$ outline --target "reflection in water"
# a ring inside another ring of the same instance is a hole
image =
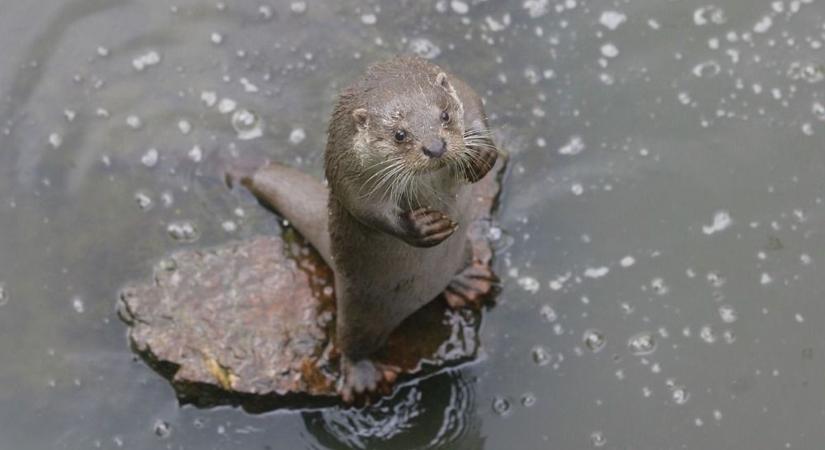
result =
[[[318,412],[304,413],[303,417],[309,431],[323,445],[332,448],[383,449],[397,449],[402,441],[405,448],[456,448],[457,441],[461,441],[462,448],[481,448],[482,441],[476,416],[474,388],[461,372],[451,370],[399,388],[395,395],[367,408],[359,409],[328,408]]]

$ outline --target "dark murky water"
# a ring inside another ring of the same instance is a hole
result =
[[[822,263],[825,258],[825,52],[825,7],[821,0],[708,2],[691,0],[601,2],[580,0],[360,2],[350,0],[183,2],[4,0],[0,6],[0,330],[0,446],[4,449],[168,448],[173,449],[401,448],[638,449],[816,449],[825,442],[825,343]],[[330,410],[253,415],[231,408],[204,410],[179,406],[168,383],[133,357],[113,308],[117,291],[126,281],[146,276],[153,261],[177,247],[211,245],[246,236],[279,232],[277,222],[248,197],[226,191],[214,174],[218,154],[266,155],[320,174],[325,124],[336,92],[371,62],[401,51],[417,51],[458,72],[485,95],[494,125],[502,130],[513,159],[499,222],[513,242],[497,259],[506,284],[498,305],[487,315],[482,338],[486,357],[476,364],[403,387],[392,400],[363,413]]]

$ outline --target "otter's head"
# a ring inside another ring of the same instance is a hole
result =
[[[443,71],[434,76],[417,79],[398,80],[375,88],[369,107],[354,109],[350,115],[357,130],[354,142],[354,148],[365,169],[376,170],[377,178],[397,170],[396,175],[419,175],[459,164],[465,149],[464,141],[463,106],[454,88]]]

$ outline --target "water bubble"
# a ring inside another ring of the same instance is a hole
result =
[[[627,18],[625,14],[615,11],[604,11],[601,15],[599,20],[600,24],[607,28],[611,30],[615,30],[619,26],[626,21]]]
[[[188,152],[188,156],[192,161],[196,162],[200,162],[201,161],[203,156],[203,152],[200,146],[196,145]]]
[[[143,123],[139,116],[134,115],[130,115],[126,117],[126,122],[129,127],[133,129],[137,129],[141,128]]]
[[[208,107],[213,107],[217,102],[217,94],[213,91],[202,91],[200,98]]]
[[[60,147],[62,144],[63,140],[61,135],[57,133],[51,133],[48,138],[49,143],[52,147],[56,149]]]
[[[411,40],[410,41],[408,47],[410,52],[426,59],[433,59],[440,55],[441,49],[430,40],[426,38],[416,38]]]
[[[228,98],[222,98],[218,104],[218,111],[222,114],[226,114],[230,113],[235,110],[237,106],[237,102],[235,100]]]
[[[174,202],[174,197],[171,191],[165,191],[161,193],[161,200],[163,204],[163,206],[167,208],[172,206]]]
[[[532,393],[529,392],[522,395],[521,400],[522,405],[526,407],[530,407],[534,406],[537,400],[536,396]]]
[[[181,133],[185,135],[188,135],[192,130],[192,126],[191,124],[188,120],[182,119],[178,121],[178,127]]]
[[[719,314],[724,323],[732,323],[736,321],[738,317],[736,312],[732,306],[728,305],[723,305],[718,308]]]
[[[564,155],[575,155],[579,153],[585,149],[585,145],[581,137],[582,136],[575,135],[570,137],[569,141],[560,148],[559,147],[558,153]]]
[[[654,292],[658,295],[666,295],[669,291],[669,287],[667,286],[662,278],[655,278],[649,283]]]
[[[76,313],[81,314],[85,312],[85,306],[84,302],[81,298],[77,297],[76,297],[72,299],[72,307]]]
[[[512,411],[512,407],[510,401],[504,397],[500,396],[495,396],[492,403],[492,408],[495,413],[503,417],[509,415]]]
[[[540,309],[540,314],[543,319],[544,320],[551,323],[556,321],[558,317],[556,311],[549,305],[543,305]]]
[[[366,25],[373,25],[377,23],[377,18],[375,14],[369,13],[367,14],[363,14],[361,17],[361,22]]]
[[[222,222],[222,227],[226,233],[232,233],[236,231],[237,229],[237,224],[233,221],[229,220]]]
[[[466,2],[459,0],[453,0],[450,4],[452,10],[458,14],[466,14],[469,10],[469,6]]]
[[[571,185],[571,191],[574,195],[578,196],[583,194],[584,192],[584,188],[582,184],[580,183],[575,183]],[[587,270],[591,270],[593,269],[589,269]]]
[[[816,117],[817,119],[825,121],[825,105],[824,105],[818,101],[813,103],[811,108],[812,112]]]
[[[825,66],[817,64],[798,62],[794,62],[790,64],[787,74],[791,79],[796,80],[802,79],[810,83],[816,83],[825,79]]]
[[[141,163],[145,166],[151,168],[157,164],[159,160],[159,154],[158,150],[154,148],[149,148],[144,154],[141,158]]]
[[[165,439],[170,437],[172,433],[172,429],[171,425],[167,422],[161,420],[157,420],[153,426],[154,434],[159,437]]]
[[[707,226],[702,225],[702,230],[704,234],[709,235],[722,231],[729,227],[733,223],[730,215],[726,210],[720,210],[716,212],[715,211],[712,224]]]
[[[242,140],[250,140],[262,136],[263,132],[262,122],[255,113],[245,109],[239,109],[232,114],[231,122],[233,127],[237,133],[238,138]]]
[[[140,209],[146,211],[151,209],[153,204],[151,197],[147,194],[141,191],[135,193],[134,197]]]
[[[648,332],[641,332],[631,337],[628,342],[628,345],[631,351],[635,355],[646,355],[654,352],[656,348],[656,342],[652,333]]]
[[[710,325],[704,325],[700,330],[700,336],[702,340],[709,344],[715,343],[717,339],[717,335]]]
[[[181,242],[195,242],[199,237],[199,232],[193,223],[188,221],[171,222],[167,227],[168,234],[175,240]]]
[[[585,269],[583,275],[588,278],[594,278],[594,279],[603,277],[609,273],[609,268],[605,266],[599,267],[589,267]]]
[[[307,9],[307,5],[305,1],[293,1],[290,6],[290,10],[294,13],[299,15],[305,13]]]
[[[306,134],[303,128],[297,127],[291,131],[288,139],[290,144],[297,145],[304,141],[306,137]]]
[[[723,9],[714,5],[709,5],[698,8],[694,12],[693,17],[695,25],[702,26],[708,24],[709,22],[718,25],[723,24],[727,22],[727,18]]]
[[[273,17],[273,11],[271,6],[267,5],[261,5],[258,9],[258,13],[260,14],[263,19],[269,19]]]
[[[583,341],[586,347],[595,353],[601,351],[604,347],[606,343],[606,339],[602,332],[598,330],[594,329],[589,329],[584,332],[583,337]]]
[[[707,281],[709,282],[711,286],[715,287],[719,287],[724,286],[726,279],[715,272],[709,272],[706,276]]]
[[[697,77],[712,77],[718,74],[721,69],[719,63],[713,60],[709,60],[698,64],[692,69],[692,73]]]
[[[612,43],[608,42],[601,47],[601,51],[602,55],[608,58],[613,58],[618,56],[619,52],[618,48]]]
[[[606,443],[606,439],[601,431],[595,431],[591,433],[590,438],[591,442],[594,447],[603,447]]]
[[[549,0],[525,0],[523,4],[523,8],[527,10],[528,14],[531,18],[537,18],[543,16],[549,12]]]
[[[770,29],[773,24],[773,19],[767,15],[763,17],[754,25],[753,30],[756,33],[765,33]]]
[[[537,279],[527,276],[523,276],[525,277],[520,277],[517,281],[519,286],[526,291],[532,293],[537,293],[540,287],[540,284]]]
[[[624,257],[620,260],[620,265],[623,267],[629,267],[635,264],[635,258],[629,255]]]
[[[161,59],[160,54],[156,51],[152,50],[142,55],[140,55],[133,59],[132,63],[134,68],[138,71],[142,71],[146,68],[153,66],[159,63]]]
[[[218,45],[222,43],[223,41],[223,37],[220,33],[214,32],[210,34],[210,39],[213,44]]]
[[[546,366],[551,362],[552,358],[549,352],[543,347],[538,345],[533,347],[532,352],[532,357],[534,362],[539,366]]]
[[[678,405],[685,404],[688,400],[690,395],[685,386],[675,384],[670,387],[672,400]]]

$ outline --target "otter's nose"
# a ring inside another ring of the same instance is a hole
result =
[[[438,137],[434,137],[426,140],[422,143],[422,150],[425,155],[431,158],[437,158],[442,156],[445,152],[446,148],[446,144],[442,138]]]

